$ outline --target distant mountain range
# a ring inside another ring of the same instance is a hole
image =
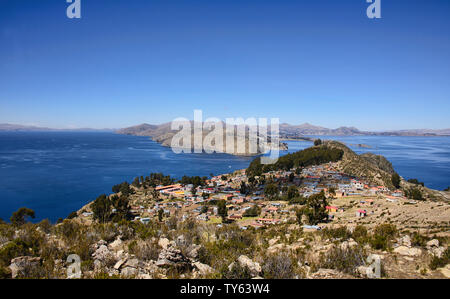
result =
[[[345,127],[345,126],[334,129],[318,126],[307,123],[296,125],[282,123],[280,126],[280,137],[284,139],[294,139],[303,137],[309,135],[338,136],[361,136],[365,135],[384,136],[450,136],[450,129],[437,129],[439,130],[427,129],[395,130],[389,131],[362,131],[354,127]],[[120,134],[147,136],[153,137],[163,135],[170,132],[170,123],[166,123],[158,125],[144,124],[116,130],[117,129],[93,129],[89,128],[69,129],[57,129],[45,127],[18,125],[6,123],[4,124],[0,124],[0,131],[113,131]]]
[[[87,128],[65,129],[58,129],[45,127],[31,126],[13,124],[9,124],[5,123],[4,124],[0,124],[0,131],[19,131],[23,132],[38,131],[80,131],[88,132],[86,131],[101,132],[113,132],[116,130],[114,129],[99,129]]]
[[[383,136],[450,136],[450,129],[443,129],[439,130],[425,129],[388,131],[381,132],[361,131],[354,127],[340,127],[335,129],[331,129],[306,123],[299,125],[291,125],[286,123],[282,123],[279,128],[280,134],[280,138],[285,139],[294,139],[301,138],[308,135],[339,136],[362,136],[366,135]],[[117,133],[122,134],[145,136],[153,137],[167,134],[170,130],[170,123],[167,123],[159,125],[152,125],[143,123],[143,124],[121,129],[116,131]]]
[[[280,125],[280,136],[283,138],[296,138],[307,135],[341,136],[373,135],[378,136],[450,136],[450,129],[443,129],[439,130],[425,129],[401,130],[385,131],[380,132],[372,131],[361,131],[354,127],[341,127],[333,129],[317,126],[306,123],[299,125],[292,125],[284,123]]]

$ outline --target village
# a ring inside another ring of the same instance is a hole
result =
[[[286,198],[287,189],[295,187],[300,197],[305,198],[323,191],[329,204],[326,208],[328,215],[328,222],[320,225],[304,225],[304,229],[317,230],[326,225],[343,221],[347,223],[363,221],[379,212],[380,203],[395,205],[413,205],[417,202],[405,197],[401,190],[390,190],[384,186],[373,185],[363,178],[358,178],[341,173],[336,170],[336,163],[331,162],[323,165],[302,168],[300,171],[293,169],[289,171],[272,171],[264,174],[263,184],[257,182],[251,192],[242,193],[241,187],[250,183],[244,169],[233,173],[214,176],[205,181],[205,185],[196,187],[191,184],[184,184],[178,183],[164,186],[159,184],[152,192],[134,187],[134,194],[130,196],[131,210],[135,221],[140,221],[145,224],[157,219],[175,216],[181,219],[194,218],[198,221],[221,226],[224,218],[218,212],[217,201],[225,200],[226,205],[226,222],[233,222],[243,229],[250,227],[259,228],[275,224],[297,222],[296,210],[299,205],[291,202]],[[265,191],[267,181],[282,187],[275,196],[268,196]],[[90,216],[91,212],[84,215]]]

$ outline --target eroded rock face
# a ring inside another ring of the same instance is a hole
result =
[[[12,278],[16,278],[22,275],[26,275],[36,269],[40,264],[40,257],[21,256],[23,257],[18,257],[11,260],[11,263],[9,267],[11,271],[11,274]]]

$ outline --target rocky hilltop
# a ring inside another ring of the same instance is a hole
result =
[[[368,179],[373,183],[393,189],[392,176],[395,172],[392,165],[384,156],[367,153],[358,155],[344,144],[337,141],[324,141],[324,145],[334,148],[338,148],[344,151],[343,157],[338,163],[339,170],[347,174]],[[427,188],[428,187],[410,183],[401,178],[400,185],[403,189],[412,189],[417,188],[428,200],[449,201],[450,199],[448,192],[444,192]]]

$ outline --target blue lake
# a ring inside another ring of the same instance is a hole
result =
[[[110,133],[86,132],[0,132],[0,218],[9,219],[11,213],[24,205],[36,211],[36,220],[47,218],[54,222],[60,217],[65,217],[71,212],[78,209],[102,193],[109,193],[112,186],[125,180],[130,181],[137,176],[145,176],[153,172],[161,172],[179,178],[184,174],[206,176],[230,172],[239,169],[246,168],[253,158],[247,157],[239,157],[223,154],[174,154],[170,148],[163,147],[146,137],[127,136]],[[398,173],[406,178],[418,178],[431,188],[442,189],[450,185],[450,138],[440,137],[377,137],[373,136],[341,137],[322,136],[321,139],[333,139],[353,144],[363,143],[373,147],[369,149],[352,147],[357,153],[370,152],[384,155],[391,161]],[[289,141],[289,153],[311,146],[311,142]]]

